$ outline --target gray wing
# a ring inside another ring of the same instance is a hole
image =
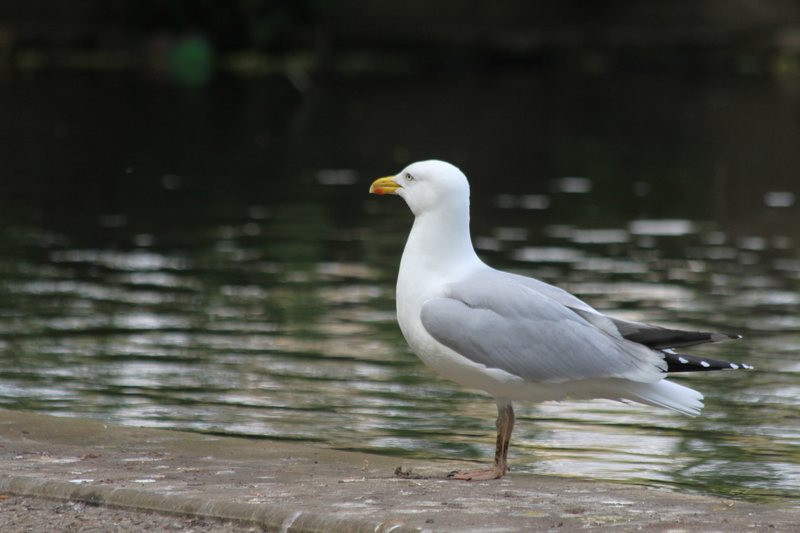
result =
[[[533,280],[544,287],[543,292],[528,283],[519,283],[518,276],[490,270],[446,287],[447,297],[428,300],[422,307],[421,318],[423,326],[436,340],[474,362],[493,368],[498,368],[530,381],[559,382],[588,378],[623,377],[637,381],[650,382],[660,379],[666,369],[663,355],[639,344],[623,339],[610,320],[573,296],[552,286]],[[580,314],[555,299],[553,295],[568,303],[580,306]],[[585,319],[584,314],[590,315],[592,321]]]
[[[688,331],[676,330],[648,324],[608,317],[599,313],[593,308],[573,295],[559,288],[529,277],[495,271],[495,274],[501,274],[550,298],[570,309],[598,328],[613,336],[620,337],[646,346],[655,350],[661,350],[671,348],[677,348],[741,338],[741,336],[710,332]]]

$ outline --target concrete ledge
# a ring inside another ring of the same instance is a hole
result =
[[[391,521],[380,523],[371,523],[366,521],[337,519],[318,513],[287,510],[274,505],[239,503],[206,498],[180,496],[107,486],[78,485],[68,482],[14,475],[0,475],[0,492],[12,495],[45,498],[66,501],[78,501],[96,505],[131,510],[183,516],[192,516],[261,526],[267,531],[278,531],[288,533],[397,533],[423,532],[421,529],[407,526],[404,521]]]
[[[116,425],[88,420],[47,416],[0,409],[0,493],[21,497],[86,502],[103,508],[154,514],[207,518],[275,532],[290,533],[403,533],[411,531],[461,533],[510,533],[520,531],[557,531],[561,533],[592,531],[620,531],[663,532],[665,528],[691,532],[722,531],[733,533],[760,531],[796,531],[800,520],[799,503],[786,500],[767,505],[671,491],[659,487],[513,472],[501,480],[486,482],[456,482],[445,478],[447,471],[465,467],[464,463],[431,462],[317,448],[278,441],[226,437]]]

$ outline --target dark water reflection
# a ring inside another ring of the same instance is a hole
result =
[[[604,402],[522,406],[511,459],[515,470],[661,483],[714,494],[754,498],[797,497],[800,474],[800,361],[800,233],[800,115],[791,88],[766,79],[640,75],[575,78],[545,73],[508,72],[414,79],[330,79],[301,95],[286,80],[220,81],[205,91],[185,93],[144,81],[106,77],[11,78],[0,81],[0,222],[0,406],[138,425],[293,440],[409,457],[490,459],[493,446],[493,401],[435,377],[409,352],[394,322],[394,278],[411,217],[400,199],[368,197],[366,187],[373,178],[395,172],[410,160],[437,157],[458,163],[473,180],[475,243],[489,263],[560,285],[614,315],[662,324],[743,333],[745,340],[702,348],[700,354],[755,364],[757,371],[675,378],[707,394],[707,408],[699,419]]]

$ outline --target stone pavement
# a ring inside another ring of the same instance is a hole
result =
[[[79,419],[46,416],[0,409],[0,525],[4,502],[25,498],[99,506],[92,519],[100,522],[106,508],[110,521],[113,510],[174,516],[179,530],[182,524],[230,523],[256,531],[333,533],[478,532],[552,531],[739,532],[800,531],[800,507],[764,505],[679,493],[643,486],[517,473],[493,482],[458,482],[445,479],[446,473],[464,464],[420,461],[310,447],[277,441],[225,437],[115,425]]]

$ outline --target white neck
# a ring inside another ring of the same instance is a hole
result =
[[[430,279],[441,273],[451,279],[460,271],[469,270],[482,263],[475,252],[472,243],[469,228],[469,207],[456,208],[451,205],[449,209],[436,209],[416,216],[401,261],[399,283],[413,281],[405,279],[412,272],[425,272],[426,278]]]

